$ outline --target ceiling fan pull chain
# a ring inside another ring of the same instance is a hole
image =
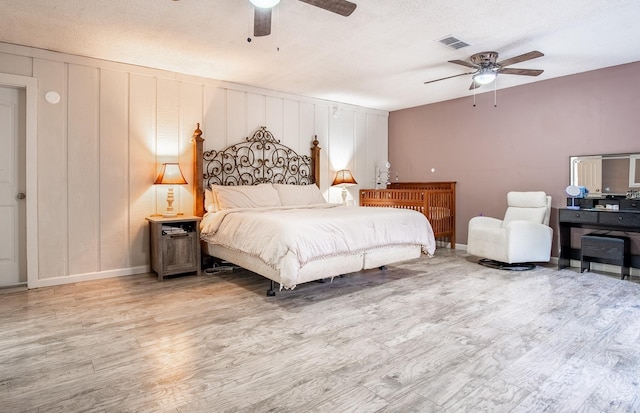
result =
[[[250,12],[248,15],[247,30],[248,34],[247,41],[249,44],[252,40],[252,35],[253,35],[252,31],[254,23],[254,19]],[[249,8],[249,12],[253,11],[253,7],[250,3]]]
[[[476,107],[476,88],[474,88],[473,91],[473,107]]]
[[[498,107],[497,106],[497,77],[494,81],[494,108]]]
[[[275,27],[276,35],[276,51],[278,52],[280,51],[279,42],[279,30],[280,22],[279,17],[280,19],[279,12],[279,8],[277,8],[275,9],[275,13],[276,29]]]

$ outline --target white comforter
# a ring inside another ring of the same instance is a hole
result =
[[[424,253],[431,255],[435,252],[435,242],[432,228],[425,216],[415,211],[402,209],[386,208],[350,207],[332,204],[320,204],[301,207],[289,207],[230,209],[208,214],[203,219],[201,225],[201,237],[205,241],[260,258],[264,263],[280,273],[281,282],[286,287],[296,286],[296,274],[307,262],[335,255],[360,253],[365,250],[397,245],[420,245]]]

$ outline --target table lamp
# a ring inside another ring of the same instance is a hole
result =
[[[154,184],[169,185],[167,196],[167,208],[166,213],[162,214],[165,217],[174,217],[178,214],[173,210],[174,192],[173,185],[180,185],[189,183],[185,179],[178,163],[163,163],[161,171],[154,183]]]
[[[336,176],[331,186],[342,186],[342,202],[345,206],[346,204],[347,191],[346,188],[348,186],[357,184],[350,170],[345,169],[337,171]]]

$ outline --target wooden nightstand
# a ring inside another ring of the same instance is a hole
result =
[[[158,276],[158,280],[163,280],[164,276],[193,272],[201,276],[200,230],[199,226],[201,218],[193,216],[181,216],[170,218],[166,218],[159,216],[146,217],[149,222],[150,234],[151,268]]]

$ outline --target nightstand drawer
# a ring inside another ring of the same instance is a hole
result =
[[[163,248],[163,266],[162,270],[164,275],[168,275],[194,271],[194,263],[196,263],[196,254],[199,243],[195,232],[180,234],[167,234],[163,235],[164,240],[162,244]]]

